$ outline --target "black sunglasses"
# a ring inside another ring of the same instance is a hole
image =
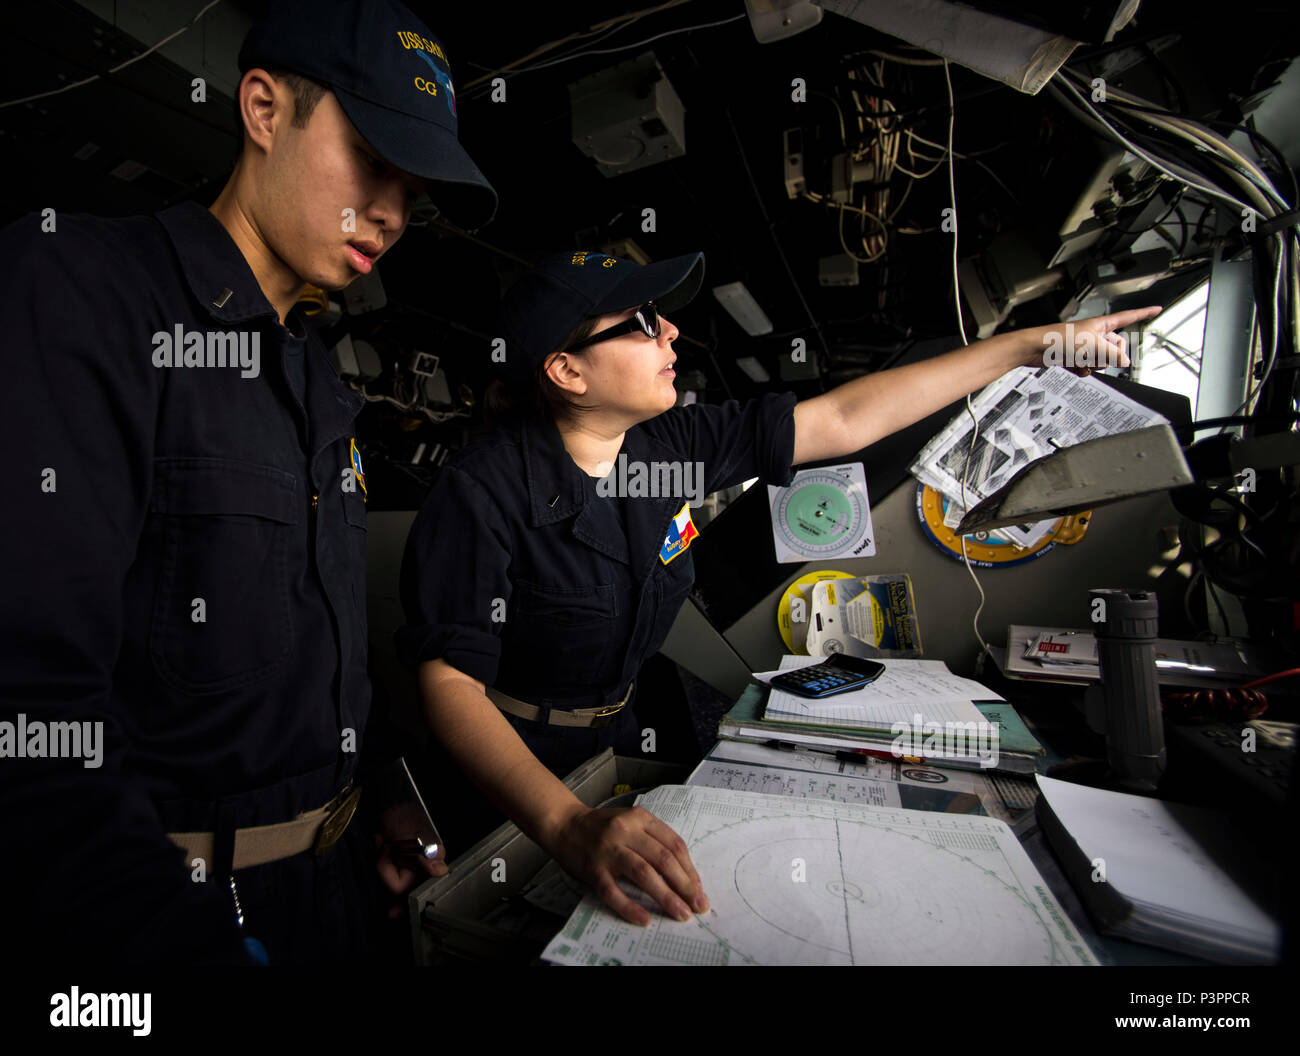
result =
[[[648,302],[635,310],[631,318],[570,345],[568,351],[576,350],[629,333],[635,333],[639,331],[651,339],[657,339],[660,334],[660,321],[657,310],[653,302]]]

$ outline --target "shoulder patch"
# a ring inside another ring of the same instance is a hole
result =
[[[355,438],[350,438],[350,458],[351,464],[355,477],[361,488],[363,500],[368,499],[364,472],[362,466],[362,462]]]
[[[698,535],[698,531],[692,521],[689,503],[685,503],[671,523],[660,550],[659,558],[664,565],[669,563],[690,547],[691,543]]]

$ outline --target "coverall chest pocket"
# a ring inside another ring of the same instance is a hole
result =
[[[688,551],[677,556],[665,565],[661,562],[654,570],[656,577],[661,609],[671,611],[673,619],[686,599],[694,582],[693,555]]]
[[[658,651],[667,637],[688,596],[694,581],[693,555],[689,551],[680,554],[666,565],[656,561],[657,567],[652,570],[656,602],[653,627],[646,645],[648,656]]]
[[[597,685],[603,674],[610,652],[619,608],[616,588],[612,584],[566,587],[552,587],[518,579],[514,584],[515,622],[512,636],[522,648],[528,666],[546,675],[541,681],[553,685]]]
[[[288,560],[300,517],[297,477],[274,467],[230,460],[203,458],[170,458],[156,461],[151,513],[161,519],[163,550],[150,635],[150,655],[160,679],[187,693],[214,693],[263,679],[283,663],[293,646],[293,623],[290,610]]]

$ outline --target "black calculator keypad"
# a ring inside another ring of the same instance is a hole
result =
[[[827,665],[817,665],[802,672],[790,672],[774,679],[774,685],[805,696],[819,697],[854,688],[866,684],[872,680],[854,672]]]

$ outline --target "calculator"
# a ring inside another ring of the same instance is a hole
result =
[[[822,698],[859,688],[876,680],[886,668],[882,663],[840,654],[822,663],[778,674],[769,681],[772,687],[810,698]]]

